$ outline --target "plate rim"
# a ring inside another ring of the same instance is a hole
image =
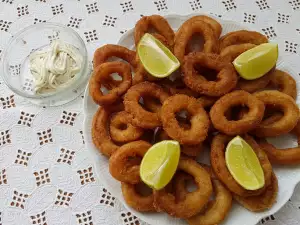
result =
[[[253,215],[253,221],[256,223],[252,225],[254,225],[260,222],[264,218],[274,214],[280,210],[289,200],[293,194],[295,189],[297,185],[300,181],[300,174],[297,179],[291,180],[288,191],[286,189],[287,194],[285,195],[285,199],[282,200],[280,205],[275,206],[268,210],[264,211],[260,213],[251,212]],[[201,13],[181,14],[175,14],[171,13],[173,14],[161,15],[166,19],[170,19],[174,18],[175,19],[186,20],[191,17],[196,16],[202,15],[211,17],[219,21],[222,21],[223,24],[226,23],[232,24],[248,30],[255,31],[260,31],[253,26],[248,26],[238,22],[231,20],[226,19],[222,19],[212,14]],[[89,127],[88,121],[89,123],[89,116],[94,116],[88,112],[88,108],[87,104],[91,98],[89,95],[89,85],[87,84],[84,94],[83,106],[84,110],[83,133],[85,137],[88,133],[90,136],[90,131],[85,130]],[[141,213],[142,216],[136,214],[135,210],[134,210],[121,200],[115,195],[114,195],[123,206],[130,212],[135,215],[144,222],[149,223],[144,218],[143,214]],[[134,27],[129,29],[122,35],[117,43],[118,45],[122,45],[122,43],[128,36],[133,35],[134,31]],[[110,187],[105,179],[100,182],[109,190]],[[85,148],[89,149],[89,144],[96,148],[93,143],[85,142]],[[97,152],[98,155],[102,153]],[[91,160],[95,163],[94,159]],[[223,30],[222,33],[223,35]]]

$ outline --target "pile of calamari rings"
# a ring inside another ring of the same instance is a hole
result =
[[[241,30],[228,33],[221,37],[222,27],[215,19],[203,15],[195,16],[184,22],[175,33],[166,19],[159,15],[143,16],[136,24],[134,32],[134,42],[136,46],[145,33],[150,33],[171,50],[181,63],[181,67],[167,78],[159,79],[152,77],[144,68],[135,51],[116,45],[108,44],[96,49],[94,56],[94,70],[89,83],[89,93],[95,103],[100,106],[94,116],[92,127],[92,140],[101,153],[108,157],[110,175],[120,182],[123,195],[127,205],[140,212],[164,212],[174,217],[185,219],[189,224],[202,225],[220,224],[230,213],[233,200],[250,211],[257,212],[269,209],[276,201],[278,189],[278,182],[272,166],[277,164],[282,165],[300,164],[300,147],[284,149],[278,149],[265,139],[269,137],[276,137],[289,133],[295,134],[300,142],[299,109],[295,102],[297,94],[296,82],[289,74],[274,67],[262,77],[251,81],[242,79],[236,72],[232,63],[235,58],[244,52],[258,45],[269,42],[266,36],[255,31]],[[181,156],[176,174],[168,185],[161,190],[147,189],[140,178],[139,171],[142,158],[152,145],[163,140],[177,140],[181,147]],[[258,158],[264,173],[265,185],[257,190],[247,190],[237,183],[227,168],[225,160],[225,151],[227,143],[236,135],[240,135],[253,149]],[[196,159],[200,159],[204,145],[210,149],[210,165],[199,164]],[[190,42],[195,42],[200,35],[203,42],[202,48],[194,49]],[[191,182],[195,184],[192,191],[188,188]],[[118,74],[121,79],[117,79],[113,74]]]

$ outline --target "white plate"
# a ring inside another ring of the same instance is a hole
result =
[[[128,210],[144,221],[150,224],[158,224],[162,225],[173,224],[186,224],[184,221],[170,217],[166,214],[162,213],[140,213],[127,206],[123,198],[119,182],[115,180],[110,176],[108,168],[108,159],[99,153],[99,152],[92,142],[91,137],[91,130],[92,118],[98,107],[92,100],[88,93],[87,89],[85,93],[84,106],[85,119],[84,122],[84,135],[86,139],[86,146],[94,160],[98,176],[101,181],[114,196],[128,208]],[[233,205],[232,209],[223,225],[253,225],[259,222],[263,218],[272,214],[279,210],[288,200],[291,196],[297,183],[300,181],[300,166],[295,167],[288,167],[274,168],[276,174],[279,182],[279,191],[276,204],[269,210],[261,213],[252,213],[237,204]],[[222,24],[223,30],[222,35],[234,30],[245,29],[251,30],[251,29],[240,24],[230,21],[226,21],[215,18]],[[165,17],[175,31],[187,18],[195,15],[182,16],[176,15],[170,15]],[[118,44],[126,47],[132,49],[134,48],[133,29],[125,33],[121,38]],[[290,136],[286,136],[282,138],[276,138],[276,143],[272,142],[279,147],[288,147],[297,146],[297,142]],[[280,56],[277,67],[290,73],[297,81],[298,86],[299,79],[294,71],[286,64],[282,61]],[[203,160],[207,162],[207,158]]]

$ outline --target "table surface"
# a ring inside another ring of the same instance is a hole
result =
[[[83,116],[82,103],[84,98],[83,94],[74,101],[64,106],[49,108],[36,106],[16,95],[8,89],[0,78],[0,225],[27,225],[31,224],[44,225],[102,224],[113,225],[121,224],[126,225],[145,224],[125,209],[110,193],[102,184],[95,174],[92,158],[87,157],[82,129]],[[135,22],[143,15],[158,14],[164,15],[171,14],[188,14],[197,12],[211,14],[223,19],[230,19],[260,29],[265,35],[279,43],[280,50],[292,65],[294,70],[300,75],[300,0],[177,0],[128,0],[124,1],[114,0],[64,0],[0,0],[0,56],[12,36],[21,29],[32,24],[48,22],[57,22],[71,27],[81,35],[87,47],[90,61],[96,48],[106,43],[116,43],[123,33],[134,26]],[[300,187],[297,187],[293,196],[290,200],[278,213],[262,220],[261,224],[295,225],[300,223]],[[20,71],[20,65],[10,67],[17,75]],[[49,41],[57,39],[58,35],[49,36]]]

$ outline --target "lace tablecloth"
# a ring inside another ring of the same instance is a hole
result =
[[[73,225],[77,224],[82,225],[102,224],[113,225],[145,224],[129,212],[118,202],[102,184],[95,174],[92,159],[87,157],[82,129],[83,116],[82,107],[83,95],[67,105],[53,108],[38,107],[11,92],[0,79],[0,225]],[[221,18],[234,20],[250,26],[255,26],[271,39],[275,39],[279,44],[281,50],[293,66],[294,70],[300,75],[300,0],[157,0],[128,0],[124,1],[114,0],[14,0],[0,0],[0,55],[11,37],[22,28],[33,24],[51,21],[61,23],[70,27],[77,31],[85,41],[89,54],[89,61],[96,48],[106,43],[116,43],[122,34],[128,29],[133,27],[135,23],[142,15],[157,14],[186,14],[198,12],[212,14]],[[278,213],[262,220],[261,224],[295,225],[300,223],[300,185],[290,200]],[[20,72],[20,65],[15,65],[10,68],[16,74]],[[48,37],[50,41],[59,37],[55,35]]]

